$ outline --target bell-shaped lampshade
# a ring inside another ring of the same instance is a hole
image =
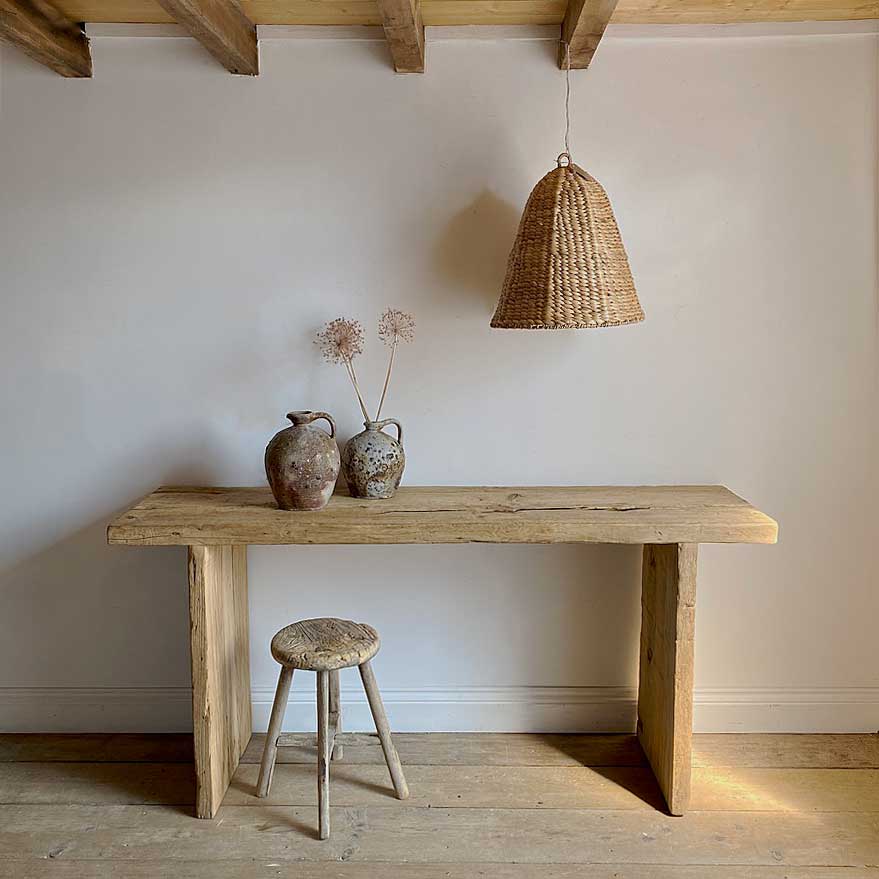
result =
[[[558,160],[558,167],[547,174],[537,183],[526,204],[509,260],[501,294],[491,325],[495,328],[548,329],[569,329],[614,326],[641,321],[645,318],[636,293],[627,257],[607,194],[598,182],[563,153]]]

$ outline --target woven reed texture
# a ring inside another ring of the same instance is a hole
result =
[[[563,164],[559,165],[539,181],[529,196],[509,259],[502,292],[490,327],[497,328],[544,329],[570,329],[615,326],[642,321],[644,314],[638,299],[623,243],[606,191],[593,177],[573,163]]]

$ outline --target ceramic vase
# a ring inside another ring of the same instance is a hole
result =
[[[319,510],[326,506],[334,490],[340,467],[340,456],[335,437],[336,427],[331,416],[324,412],[297,411],[286,414],[293,425],[278,432],[268,444],[265,454],[265,468],[268,481],[278,506],[284,510]],[[326,420],[330,426],[329,433],[311,423],[321,419]]]
[[[390,418],[379,421],[365,421],[365,430],[350,439],[346,445],[342,457],[342,468],[351,495],[360,498],[378,499],[392,497],[400,483],[405,465],[405,456],[402,444],[402,427],[396,419]],[[388,424],[397,428],[397,439],[382,431]]]

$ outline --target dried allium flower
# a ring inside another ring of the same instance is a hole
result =
[[[415,321],[413,315],[389,307],[383,314],[379,323],[379,337],[386,345],[391,346],[399,342],[411,342],[414,336]]]
[[[383,314],[379,323],[379,337],[391,350],[383,389],[376,416],[376,420],[380,419],[381,412],[386,398],[393,367],[398,343],[412,341],[414,334],[415,321],[412,315],[389,307]]]
[[[363,327],[359,321],[342,318],[337,318],[327,324],[323,331],[318,333],[314,342],[320,346],[325,361],[335,363],[350,363],[355,356],[362,353],[364,336]]]

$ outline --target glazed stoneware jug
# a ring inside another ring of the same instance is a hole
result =
[[[396,419],[390,418],[375,422],[367,420],[364,424],[366,429],[349,440],[342,455],[342,466],[351,496],[361,498],[378,499],[392,497],[400,483],[405,465],[405,456],[402,444],[402,427]],[[397,440],[382,431],[387,425],[394,425],[397,430]]]
[[[297,411],[286,414],[293,425],[278,432],[268,444],[265,454],[265,468],[268,481],[278,506],[284,510],[319,510],[326,506],[334,490],[340,467],[340,455],[335,438],[336,426],[331,416],[325,412]],[[311,423],[322,418],[331,426],[329,433]]]

